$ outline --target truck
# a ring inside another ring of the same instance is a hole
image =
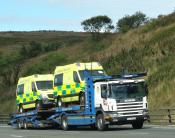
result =
[[[18,112],[22,113],[35,108],[39,108],[44,105],[50,106],[54,106],[53,91],[53,75],[51,74],[37,74],[29,76],[20,78],[19,78],[17,86],[16,95],[16,103],[18,110]]]
[[[54,125],[56,124],[64,130],[68,130],[77,126],[90,126],[99,130],[103,131],[107,129],[109,125],[118,125],[131,124],[134,129],[142,129],[144,121],[148,120],[148,114],[147,97],[148,91],[147,86],[143,78],[146,74],[145,73],[131,74],[120,75],[116,77],[110,76],[92,76],[87,70],[83,71],[85,79],[85,87],[84,91],[85,97],[85,101],[84,105],[73,104],[69,104],[69,106],[55,107],[49,110],[43,112],[49,112],[47,113],[41,113],[36,110],[25,113],[19,114],[15,114],[12,119],[11,122],[12,125],[15,125],[21,128],[28,128],[27,126],[30,124],[34,126],[41,126],[45,125],[47,126],[50,124]]]

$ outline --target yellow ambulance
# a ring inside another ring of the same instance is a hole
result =
[[[75,63],[63,66],[57,66],[54,72],[54,96],[55,102],[58,107],[61,106],[65,106],[69,104],[67,103],[71,103],[84,104],[85,99],[84,98],[85,83],[84,79],[84,70],[86,70],[93,76],[102,76],[106,75],[104,71],[102,66],[97,62],[92,62],[88,63]]]
[[[36,109],[44,105],[51,105],[54,103],[53,92],[53,75],[51,74],[42,75],[36,74],[37,75],[32,75],[27,77],[19,78],[18,85],[17,83],[16,98],[16,102],[18,109],[19,112],[21,113],[30,109],[36,108]]]

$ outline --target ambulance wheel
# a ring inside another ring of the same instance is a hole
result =
[[[36,101],[35,105],[35,109],[39,110],[41,107],[41,102],[40,101]]]
[[[84,105],[85,103],[85,97],[84,93],[80,93],[79,97],[79,101],[80,105]]]
[[[19,113],[23,113],[24,111],[21,103],[19,106]]]
[[[107,129],[108,127],[109,126],[105,124],[105,120],[103,114],[98,114],[96,118],[96,121],[97,125],[96,123],[97,128],[99,131],[103,131]]]
[[[24,124],[24,129],[28,129],[28,125],[27,121],[24,121],[23,126]]]
[[[18,121],[17,128],[19,129],[23,129],[24,127],[24,125],[22,121]]]
[[[61,119],[61,128],[65,131],[67,131],[69,129],[68,125],[68,121],[66,116],[64,114]]]
[[[56,106],[58,107],[62,107],[62,102],[61,98],[58,97],[57,100]]]

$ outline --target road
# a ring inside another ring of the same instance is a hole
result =
[[[0,138],[141,138],[175,138],[175,126],[159,126],[145,125],[143,129],[137,130],[132,129],[130,126],[119,126],[115,128],[112,128],[107,131],[101,132],[93,130],[89,128],[79,128],[75,130],[67,131],[65,133],[65,131],[53,129],[46,130],[37,129],[39,130],[34,129],[24,130],[19,130],[15,128],[9,127],[11,126],[0,125]]]

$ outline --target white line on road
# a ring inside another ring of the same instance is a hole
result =
[[[12,126],[4,125],[0,125],[0,128],[5,128],[10,127]]]
[[[150,133],[140,132],[136,132],[134,133],[130,133],[128,134],[135,135],[135,134],[142,135],[148,135]]]
[[[13,135],[13,134],[9,136],[17,138],[22,138],[24,136],[17,135]]]

